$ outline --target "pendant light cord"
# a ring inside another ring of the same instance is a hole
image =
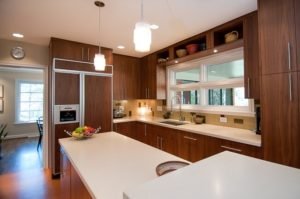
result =
[[[100,40],[101,36],[100,38],[100,21],[101,23],[100,11],[101,7],[99,5],[99,22],[98,26],[99,40],[99,55],[101,53]]]
[[[144,21],[144,17],[143,8],[143,0],[141,0],[141,21]]]

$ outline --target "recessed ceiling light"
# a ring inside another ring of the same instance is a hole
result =
[[[219,51],[216,49],[214,49],[213,52],[216,53]]]
[[[124,49],[125,47],[121,45],[117,46],[118,49]]]
[[[179,63],[178,60],[175,60],[174,63],[177,63],[175,64]]]
[[[13,37],[22,38],[24,37],[24,35],[20,33],[13,33],[12,35]]]
[[[150,28],[154,30],[158,29],[159,27],[159,26],[155,24],[151,24],[153,25],[150,25]]]

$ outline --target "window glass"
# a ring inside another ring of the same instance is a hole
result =
[[[208,65],[207,68],[207,81],[217,81],[230,79],[235,78],[239,78],[244,76],[244,62],[241,58],[241,60],[237,60],[225,63],[214,65]]]
[[[241,87],[237,88],[222,88],[212,89],[208,89],[208,105],[221,106],[221,105],[228,106],[248,106],[248,100],[244,98],[244,87]]]
[[[178,104],[180,103],[180,98],[183,105],[195,105],[200,104],[200,97],[199,90],[188,90],[186,91],[180,91],[176,92],[176,97],[173,97],[173,103]]]
[[[175,84],[177,85],[181,84],[196,83],[200,81],[200,68],[196,68],[192,69],[178,72],[175,73]]]
[[[16,105],[17,105],[16,111],[17,117],[16,115],[17,122],[32,122],[37,121],[38,117],[43,116],[43,92],[44,86],[42,83],[25,81],[17,81],[17,92],[16,90],[17,101]]]

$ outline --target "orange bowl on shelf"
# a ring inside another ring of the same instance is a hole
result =
[[[190,54],[192,54],[198,51],[198,44],[190,44],[186,46],[187,52]]]
[[[187,54],[187,50],[185,49],[178,49],[177,51],[176,49],[176,54],[179,58],[182,57],[186,56]]]

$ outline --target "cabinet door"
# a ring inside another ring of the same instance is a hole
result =
[[[148,143],[147,141],[147,137],[146,124],[141,122],[135,122],[136,134],[136,138],[137,140],[142,142],[146,144]]]
[[[84,50],[85,52],[84,46],[83,46],[79,43],[65,40],[53,38],[51,40],[52,57],[55,58],[59,58],[73,60],[82,61],[84,58]]]
[[[71,167],[71,182],[70,186],[71,192],[70,190],[71,199],[92,199],[92,198],[89,193],[85,186],[81,180],[79,176],[73,167],[72,165]]]
[[[178,156],[178,135],[177,131],[171,128],[158,127],[158,133],[160,144],[160,149],[171,154]]]
[[[61,167],[60,158],[60,146],[58,142],[58,139],[69,137],[63,130],[72,131],[75,129],[79,126],[79,123],[72,123],[70,124],[59,124],[55,125],[54,132],[55,132],[52,138],[53,139],[51,142],[53,147],[52,150],[52,154],[54,154],[52,161],[52,174],[55,175],[60,173],[60,165]]]
[[[156,90],[157,92],[157,75],[156,70],[157,62],[156,55],[154,54],[152,54],[148,56],[148,62],[147,69],[148,67],[147,74],[148,78],[149,76],[148,83],[148,99],[157,99]]]
[[[298,71],[300,71],[300,49],[299,51],[300,47],[300,2],[299,0],[295,0],[295,8],[296,24],[296,33],[297,47],[298,51],[297,49],[297,59]]]
[[[159,130],[158,126],[154,125],[150,125],[148,123],[146,127],[147,139],[147,143],[152,146],[157,148],[160,149],[160,139],[158,134]]]
[[[180,157],[189,161],[194,162],[198,161],[204,158],[204,138],[203,136],[190,133],[186,132],[180,132],[179,137],[178,143],[178,147],[179,153],[178,151],[179,157]]]
[[[260,99],[260,76],[259,72],[258,49],[258,19],[257,12],[254,13],[246,18],[245,17],[243,29],[244,28],[243,34],[244,32],[244,76],[245,98],[258,99]]]
[[[135,122],[126,122],[122,123],[118,123],[114,124],[116,132],[120,133],[121,134],[131,138],[136,139],[136,133]]]
[[[148,97],[148,90],[149,88],[148,83],[148,79],[153,77],[150,77],[150,75],[148,75],[149,71],[148,73],[148,56],[141,58],[141,68],[140,73],[141,81],[140,94],[140,98],[143,99],[147,99]]]
[[[294,0],[259,0],[258,3],[259,31],[259,46],[261,61],[262,70],[262,74],[269,74],[287,72],[296,70],[296,51],[295,28],[295,19]]]
[[[125,99],[124,94],[125,90],[124,92],[125,87],[123,86],[127,83],[124,80],[125,73],[124,66],[122,59],[122,56],[116,55],[114,53],[114,59],[113,76],[113,99],[116,100],[121,100]]]
[[[79,104],[80,80],[79,75],[80,74],[73,74],[59,73],[55,73],[55,105],[72,104]]]
[[[85,98],[84,119],[85,125],[94,127],[95,128],[101,127],[100,132],[104,132],[111,131],[112,129],[112,81],[111,77],[99,76],[85,75],[84,98]]]
[[[300,147],[299,142],[300,138],[299,125],[299,105],[297,87],[297,73],[293,72],[294,73],[287,73],[263,76],[262,79],[262,97],[261,95],[262,121],[263,144],[264,152],[264,159],[289,166],[300,167]]]
[[[71,174],[70,172],[71,168],[71,164],[67,157],[62,150],[60,154],[61,155],[60,162],[61,166],[60,167],[61,172],[60,176],[60,180],[61,190],[64,190],[62,191],[61,192],[61,198],[68,199],[70,199],[70,193],[71,189],[70,188],[71,178]]]

